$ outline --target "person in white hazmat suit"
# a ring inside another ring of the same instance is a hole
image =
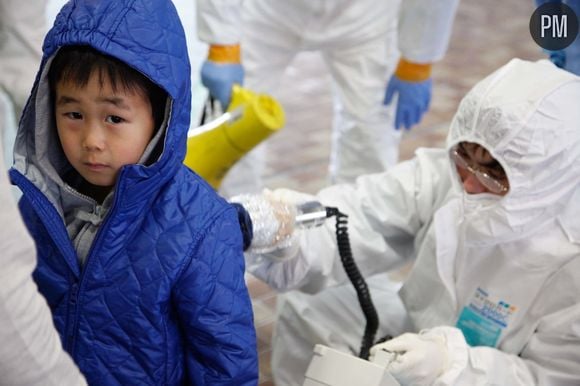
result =
[[[47,0],[37,0],[24,2],[13,0],[0,0],[0,223],[3,227],[0,231],[0,311],[0,385],[53,386],[86,386],[86,381],[70,357],[64,350],[53,322],[49,307],[33,281],[32,274],[36,264],[36,252],[33,240],[27,232],[18,210],[6,171],[13,158],[12,151],[18,119],[29,95],[42,55],[42,43],[46,29],[45,15]]]
[[[398,162],[401,127],[409,128],[419,122],[429,106],[432,86],[431,64],[443,57],[448,45],[458,0],[425,1],[421,0],[390,0],[386,1],[364,0],[221,0],[197,0],[197,26],[199,39],[209,44],[209,54],[201,69],[201,81],[224,107],[229,104],[232,84],[243,84],[253,91],[277,96],[277,86],[285,70],[300,51],[319,51],[332,78],[335,94],[334,118],[329,173],[332,182],[352,182],[358,175],[382,171]],[[234,193],[256,191],[262,188],[261,176],[264,164],[264,146],[260,146],[235,165],[224,181],[222,192],[228,196]],[[395,114],[393,106],[392,101],[397,101]]]
[[[31,90],[42,55],[42,43],[47,29],[45,15],[48,0],[33,0],[25,2],[14,0],[0,0],[0,131],[3,137],[4,147],[4,162],[9,165],[12,163],[12,149],[16,133],[16,125]]]
[[[418,149],[414,158],[399,164],[387,172],[359,177],[354,185],[336,185],[323,189],[314,197],[289,190],[275,190],[267,195],[274,203],[295,203],[315,199],[348,215],[348,227],[353,254],[368,281],[381,324],[377,337],[390,333],[395,338],[371,348],[371,361],[378,349],[399,353],[395,360],[385,365],[402,385],[580,385],[580,169],[580,79],[545,60],[533,62],[514,59],[477,84],[463,99],[449,129],[446,149]],[[280,299],[271,366],[277,386],[300,385],[316,342],[357,354],[365,323],[338,256],[333,220],[327,220],[323,226],[294,233],[294,243],[270,255],[286,255],[285,260],[247,253],[249,271],[278,290],[301,289],[287,293]],[[414,259],[413,267],[401,288],[384,273]]]
[[[32,273],[36,265],[36,251],[34,243],[23,222],[14,199],[4,160],[2,141],[0,136],[0,223],[2,227],[0,233],[0,385],[21,386],[87,386],[86,381],[68,354],[64,350],[57,331],[53,324],[51,313],[45,298],[41,295],[32,277]]]

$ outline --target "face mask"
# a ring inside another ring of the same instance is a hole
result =
[[[463,190],[462,194],[462,198],[464,211],[464,215],[469,216],[476,214],[484,210],[489,210],[496,206],[502,197],[491,193],[469,194]]]
[[[511,233],[512,230],[509,225],[509,221],[503,207],[500,203],[502,196],[490,193],[468,194],[463,188],[461,184],[457,185],[462,190],[459,199],[461,205],[462,215],[460,221],[462,232],[465,237],[464,242],[469,245],[486,244],[500,239],[505,235]]]

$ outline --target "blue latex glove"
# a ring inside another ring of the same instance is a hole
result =
[[[208,60],[203,63],[201,70],[201,79],[202,83],[209,91],[210,95],[217,99],[221,104],[223,110],[225,111],[229,105],[231,97],[232,88],[234,84],[243,85],[244,69],[241,64],[222,63],[218,63]]]
[[[560,50],[556,51],[547,51],[549,54],[550,59],[557,67],[561,68],[565,68],[566,64],[566,52],[563,50]]]
[[[387,87],[384,102],[385,105],[390,105],[395,94],[398,94],[398,102],[396,110],[395,127],[398,131],[403,125],[407,130],[420,121],[423,115],[429,108],[432,90],[432,78],[417,82],[403,81],[394,74],[390,80]]]

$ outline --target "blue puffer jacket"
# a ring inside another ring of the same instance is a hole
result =
[[[190,114],[190,70],[184,33],[175,9],[170,0],[83,0],[69,2],[62,10],[45,40],[43,61],[30,98],[20,123],[11,178],[24,193],[20,205],[24,219],[37,244],[39,261],[34,277],[50,306],[64,346],[92,385],[256,385],[258,377],[256,342],[251,304],[245,284],[241,234],[235,210],[215,193],[204,181],[183,165]],[[56,170],[47,154],[59,146],[51,138],[42,139],[42,133],[54,132],[45,69],[48,61],[62,45],[90,45],[131,65],[166,90],[172,101],[162,154],[151,166],[129,165],[122,168],[115,187],[113,203],[101,225],[82,268],[66,230],[59,201],[63,194]]]

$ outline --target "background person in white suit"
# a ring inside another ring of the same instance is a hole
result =
[[[48,0],[30,0],[25,3],[17,0],[0,0],[0,131],[3,137],[4,149],[4,161],[7,165],[11,165],[14,139],[16,131],[16,125],[31,90],[42,55],[42,43],[47,29],[45,15]]]
[[[0,224],[3,224],[0,234],[0,314],[0,385],[21,386],[79,386],[86,385],[84,378],[63,348],[58,334],[53,324],[51,314],[45,299],[39,292],[31,276],[36,264],[36,248],[23,223],[12,193],[2,152],[0,145]]]
[[[412,128],[429,108],[432,87],[431,64],[442,58],[447,48],[458,0],[387,0],[247,0],[197,0],[198,37],[209,45],[209,55],[201,70],[201,79],[211,94],[225,106],[229,105],[231,86],[235,83],[242,83],[253,91],[276,95],[276,88],[284,72],[298,53],[305,51],[319,51],[333,80],[335,100],[331,156],[329,171],[331,182],[353,182],[358,175],[382,171],[395,164],[398,159],[401,128]],[[227,194],[256,191],[262,188],[260,176],[263,170],[264,146],[253,151],[233,168],[224,181],[223,190]],[[385,104],[395,105],[389,109]]]

